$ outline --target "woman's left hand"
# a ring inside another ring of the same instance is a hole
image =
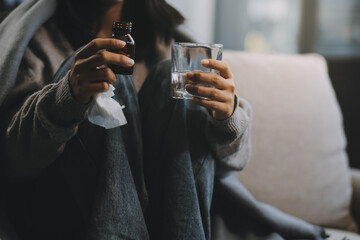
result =
[[[234,110],[235,94],[235,86],[232,74],[228,66],[225,62],[211,59],[202,60],[202,65],[207,68],[213,69],[219,71],[220,74],[207,73],[197,72],[190,72],[186,74],[187,79],[186,90],[191,94],[202,97],[208,98],[209,100],[204,99],[197,97],[193,97],[192,100],[195,104],[206,107],[211,110],[214,118],[218,120],[224,120],[228,118],[232,115]],[[198,84],[210,85],[214,87],[208,87],[197,85]]]

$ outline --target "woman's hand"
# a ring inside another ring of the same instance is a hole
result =
[[[125,42],[116,39],[106,38],[98,38],[93,40],[89,43],[75,55],[75,60],[70,71],[70,84],[75,99],[79,102],[84,104],[89,103],[94,95],[101,92],[106,92],[108,89],[108,84],[115,84],[116,80],[116,76],[108,66],[107,68],[107,64],[112,64],[126,67],[130,67],[134,65],[134,61],[132,59],[120,54],[112,53],[103,49],[120,49],[125,46]]]
[[[232,73],[230,71],[228,66],[225,62],[216,60],[209,59],[207,60],[202,60],[202,64],[204,67],[213,69],[219,71],[220,74],[207,73],[195,72],[191,72],[186,75],[189,84],[186,85],[186,90],[191,94],[202,97],[208,98],[210,100],[206,100],[198,97],[193,97],[193,102],[201,106],[203,106],[211,110],[214,118],[218,120],[224,120],[228,118],[233,114],[234,108],[235,95],[234,94],[235,90],[235,86]],[[214,88],[201,86],[196,84],[210,85]]]

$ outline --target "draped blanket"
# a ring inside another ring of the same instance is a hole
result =
[[[175,100],[170,98],[170,61],[162,61],[148,76],[141,90],[137,96],[131,77],[118,75],[114,99],[125,106],[124,113],[129,124],[117,128],[106,130],[85,121],[79,127],[78,133],[69,141],[62,155],[49,169],[49,174],[38,181],[43,182],[52,177],[52,171],[64,180],[69,188],[69,193],[77,204],[84,223],[84,229],[80,230],[81,238],[96,239],[211,239],[279,239],[283,238],[300,239],[323,239],[325,235],[322,229],[285,214],[270,206],[256,201],[232,174],[220,179],[214,178],[215,165],[208,146],[205,141],[205,126],[208,115],[205,109],[195,105],[190,101]],[[56,7],[56,0],[28,0],[10,15],[0,26],[0,104],[14,84],[20,62],[27,44],[38,28],[53,14]],[[63,64],[54,78],[54,82],[64,79],[73,61],[72,55]]]

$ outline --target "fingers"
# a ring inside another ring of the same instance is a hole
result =
[[[111,64],[126,67],[130,67],[134,65],[134,61],[124,55],[113,53],[103,49],[120,49],[125,46],[125,42],[117,39],[105,38],[98,38],[93,40],[89,43],[76,54],[75,59],[70,72],[70,85],[75,99],[81,103],[88,103],[91,99],[92,96],[98,93],[103,92],[108,90],[108,83],[113,84],[116,82],[116,76],[107,66],[107,64]]]
[[[86,88],[87,93],[92,96],[96,94],[101,92],[105,92],[108,91],[109,87],[108,83],[106,82],[95,82],[97,83],[93,83],[87,84],[87,85],[83,87]]]
[[[125,42],[117,39],[107,38],[98,38],[93,40],[89,43],[82,49],[76,54],[75,59],[80,59],[87,58],[94,54],[103,49],[119,49],[123,48],[126,44]]]
[[[190,93],[198,96],[220,101],[227,101],[232,100],[235,90],[235,85],[233,79],[225,79],[217,74],[205,73],[195,72],[191,72],[186,74],[186,83],[188,83],[186,86],[186,90]],[[209,86],[213,86],[214,88],[202,86],[198,84],[201,84]]]
[[[202,97],[210,99],[215,101],[224,102],[228,102],[232,100],[232,95],[231,93],[226,91],[222,91],[218,89],[209,87],[200,86],[198,85],[188,84],[185,86],[187,91],[191,94]]]
[[[206,85],[210,85],[221,90],[226,89],[229,87],[229,82],[228,82],[222,77],[217,74],[211,73],[210,73],[190,72],[186,74],[187,79],[191,81],[193,83],[203,84]]]
[[[217,119],[225,119],[231,115],[232,114],[232,110],[230,105],[229,104],[211,100],[202,99],[197,97],[193,97],[192,100],[195,104],[202,106],[216,113],[218,113],[218,115]]]
[[[76,87],[72,88],[74,95],[75,99],[79,102],[83,104],[88,104],[93,96],[99,93],[108,91],[109,87],[108,83],[104,81],[100,81],[102,82],[86,82],[82,84],[76,85]]]
[[[235,86],[232,74],[228,66],[225,62],[209,59],[207,60],[202,60],[202,65],[207,68],[216,70],[220,73],[218,74],[198,72],[193,72],[187,73],[186,78],[186,82],[188,83],[185,87],[187,92],[193,95],[195,95],[192,100],[196,104],[207,108],[212,110],[212,114],[215,119],[221,120],[226,119],[231,116],[234,110],[235,99],[234,95],[235,91]],[[213,87],[200,86],[203,85],[211,86]]]
[[[134,65],[134,60],[124,55],[120,54],[113,53],[108,51],[102,51],[96,53],[89,57],[84,59],[79,59],[79,60],[75,62],[74,70],[76,73],[80,73],[87,72],[94,69],[99,66],[107,64],[111,64],[118,65],[124,67],[130,67]]]
[[[116,75],[112,72],[110,68],[106,67],[101,69],[92,71],[86,72],[82,74],[76,74],[70,71],[70,84],[73,94],[74,98],[79,102],[85,104],[89,102],[92,96],[98,93],[108,91],[108,84],[116,84]]]
[[[114,73],[112,72],[110,68],[106,67],[98,70],[92,71],[77,75],[77,80],[80,85],[88,82],[90,83],[94,82],[98,82],[102,81],[107,82],[114,85],[116,82],[116,77]]]
[[[226,62],[212,59],[205,59],[201,61],[203,66],[207,68],[218,70],[220,73],[220,75],[226,79],[232,78],[233,76]]]

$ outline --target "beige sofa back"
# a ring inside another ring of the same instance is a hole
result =
[[[238,96],[244,98],[252,105],[253,111],[252,143],[253,147],[253,155],[249,165],[239,175],[240,180],[258,200],[269,203],[282,210],[314,224],[330,227],[352,230],[356,229],[355,224],[349,213],[351,194],[351,185],[347,157],[345,150],[346,142],[343,129],[341,112],[328,76],[326,63],[320,55],[296,55],[260,54],[230,51],[224,51],[224,60],[228,62],[235,76],[236,90]]]

